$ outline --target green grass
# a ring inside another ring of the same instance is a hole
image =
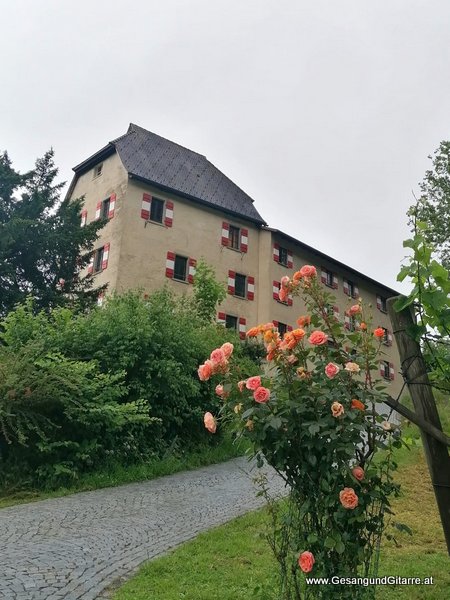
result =
[[[161,459],[157,459],[128,466],[113,464],[102,470],[83,475],[69,486],[48,490],[26,490],[16,489],[0,490],[0,509],[8,506],[50,498],[60,497],[83,491],[87,491],[129,483],[153,479],[161,476],[168,475],[185,470],[191,470],[199,467],[221,462],[243,454],[245,450],[245,446],[234,444],[231,439],[225,438],[221,444],[213,447],[202,447],[183,456],[171,455]]]
[[[276,578],[277,566],[264,539],[266,516],[264,510],[250,514],[203,534],[175,550],[171,554],[144,565],[136,576],[115,592],[114,600],[234,600],[242,598],[256,598],[260,600],[276,600]],[[396,477],[402,486],[402,496],[393,501],[395,519],[410,526],[413,531],[413,536],[403,533],[396,534],[398,548],[391,542],[386,541],[382,547],[379,574],[409,577],[434,577],[436,583],[432,586],[420,586],[377,587],[377,600],[442,600],[447,597],[450,586],[450,561],[448,557],[427,468],[420,447],[409,450],[401,450],[397,456],[400,466]]]

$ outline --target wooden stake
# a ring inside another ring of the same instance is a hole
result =
[[[420,421],[427,421],[433,428],[442,432],[442,427],[427,373],[426,365],[422,355],[420,345],[406,333],[407,327],[414,324],[413,316],[409,306],[397,314],[393,307],[396,298],[391,298],[387,301],[389,313],[401,360],[402,373],[408,385],[408,389],[412,399],[416,415]],[[424,450],[434,490],[449,555],[450,555],[450,458],[446,444],[439,441],[420,427]]]

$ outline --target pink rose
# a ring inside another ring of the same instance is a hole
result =
[[[347,509],[352,509],[352,510],[358,506],[358,497],[353,489],[354,488],[344,488],[339,494],[340,501],[343,507]]]
[[[222,384],[218,384],[215,389],[215,392],[219,397],[223,397],[224,395],[224,388]]]
[[[326,344],[328,340],[328,336],[324,333],[320,331],[313,331],[308,340],[312,345],[321,345]]]
[[[259,387],[253,392],[253,396],[256,402],[260,403],[264,403],[268,401],[270,397],[270,390],[264,387]]]
[[[306,573],[309,573],[313,568],[315,561],[314,555],[309,551],[305,551],[299,556],[298,560],[298,564],[301,570]]]
[[[350,316],[353,316],[361,312],[361,308],[359,304],[351,306],[348,312]]]
[[[261,380],[260,376],[254,376],[247,379],[246,384],[245,384],[247,389],[251,390],[255,390],[259,387],[261,386]]]
[[[217,428],[216,420],[210,412],[206,412],[204,416],[204,424],[206,429],[211,433],[215,433]]]
[[[229,358],[233,352],[234,348],[233,344],[229,342],[225,342],[221,347],[221,350],[224,352],[225,358]]]
[[[198,368],[198,375],[200,380],[203,381],[207,381],[211,376],[213,372],[212,363],[210,360],[208,360]]]
[[[336,418],[344,414],[344,408],[342,404],[338,402],[333,402],[331,409],[333,417],[337,417]]]
[[[226,363],[226,357],[224,352],[221,348],[217,348],[211,352],[210,358],[212,362],[216,365],[222,365]]]
[[[331,362],[326,365],[325,369],[325,373],[328,378],[333,379],[338,373],[340,369],[339,366],[334,363]]]
[[[286,301],[288,298],[288,292],[286,288],[282,287],[281,287],[278,293],[278,297],[281,303],[282,302],[286,302]]]
[[[345,365],[345,370],[353,374],[355,374],[359,373],[360,369],[360,368],[356,363],[352,362],[347,362]]]
[[[359,466],[357,466],[352,469],[352,473],[353,477],[359,481],[362,481],[365,475],[365,473],[363,469]]]
[[[315,277],[317,274],[316,268],[313,266],[309,265],[305,265],[300,269],[299,273],[301,277]]]
[[[290,282],[290,278],[287,276],[283,276],[281,279],[281,284],[282,288],[286,288],[288,287]]]

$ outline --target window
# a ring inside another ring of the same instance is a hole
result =
[[[164,201],[158,198],[152,197],[150,209],[150,220],[155,222],[162,223],[163,221],[164,205]]]
[[[93,269],[94,273],[100,272],[102,270],[102,266],[104,254],[104,247],[97,249],[94,254],[94,258]]]
[[[382,312],[387,313],[387,305],[386,298],[382,296],[378,295],[377,296],[377,308]]]
[[[234,295],[243,298],[247,297],[246,296],[246,276],[238,273],[236,273],[235,278],[235,290]]]
[[[344,294],[350,297],[355,298],[359,296],[359,292],[358,288],[353,281],[347,280],[349,279],[344,279],[343,282],[343,286]]]
[[[240,229],[237,227],[230,225],[229,228],[229,247],[238,250],[240,249]]]
[[[179,255],[175,255],[174,266],[174,271],[173,278],[180,281],[186,281],[187,277],[187,267],[188,259]]]
[[[102,173],[103,163],[99,163],[101,164],[95,166],[94,169],[93,174],[93,178],[99,177]]]
[[[325,279],[325,284],[328,286],[332,287],[333,285],[333,275],[331,271],[326,270],[325,272],[326,276]]]
[[[110,207],[110,198],[108,198],[102,201],[100,218],[103,220],[107,220],[109,215]]]
[[[321,282],[327,286],[337,290],[338,287],[338,280],[337,275],[328,269],[322,267],[321,270]]]
[[[288,328],[287,324],[280,322],[277,323],[277,328],[279,333],[282,338],[286,332],[287,332]]]
[[[283,266],[288,266],[288,251],[287,249],[283,247],[279,247],[279,261],[277,262]]]
[[[390,364],[388,361],[382,361],[380,365],[380,374],[386,379],[391,379],[391,375]]]
[[[237,330],[238,320],[236,316],[228,315],[229,314],[225,315],[225,328]]]

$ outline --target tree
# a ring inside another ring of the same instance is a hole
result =
[[[424,223],[428,226],[422,230],[427,242],[432,244],[437,249],[437,254],[446,268],[450,270],[450,141],[442,141],[439,147],[435,152],[433,157],[429,157],[433,163],[433,168],[425,173],[424,181],[420,184],[421,194],[417,203],[412,206],[409,212],[411,219],[410,223],[414,226],[414,219]]]
[[[29,295],[33,298],[36,309],[46,309],[75,302],[85,306],[94,303],[101,289],[93,289],[92,275],[81,277],[80,272],[89,262],[98,233],[103,224],[98,221],[80,228],[80,214],[83,202],[83,198],[73,201],[59,200],[64,183],[55,183],[58,172],[54,162],[54,151],[50,150],[37,160],[33,170],[25,174],[18,173],[13,167],[7,152],[0,154],[0,315],[4,315]]]
[[[197,313],[202,320],[206,322],[214,321],[216,316],[216,308],[226,297],[226,291],[225,284],[217,281],[215,277],[215,273],[212,267],[207,264],[202,258],[196,266],[196,273],[194,279],[194,306]]]

